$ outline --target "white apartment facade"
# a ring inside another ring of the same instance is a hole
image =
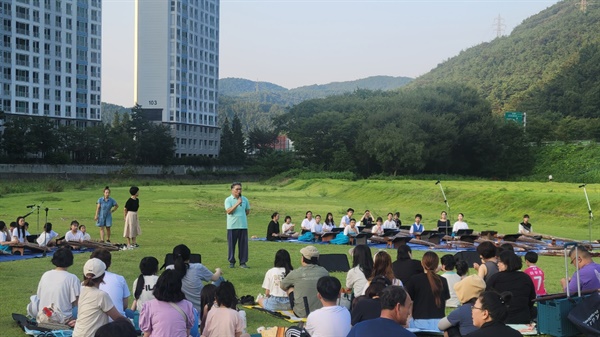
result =
[[[7,116],[45,116],[55,119],[58,124],[72,124],[83,128],[101,122],[101,0],[0,0],[0,101],[0,111],[4,111]]]
[[[200,155],[214,157],[219,155],[220,129],[217,121],[219,49],[219,0],[163,0],[159,1],[135,0],[135,50],[134,99],[136,103],[141,105],[147,119],[169,125],[176,142],[176,157],[183,157]]]

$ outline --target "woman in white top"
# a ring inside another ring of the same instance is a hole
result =
[[[384,222],[382,227],[385,229],[396,229],[397,227],[396,223],[393,219],[393,215],[391,212],[387,214],[387,220]]]
[[[459,231],[457,230],[465,229],[469,229],[469,228],[466,222],[463,221],[464,216],[463,213],[459,213],[457,218],[458,220],[454,223],[452,231],[453,233],[457,233]]]
[[[294,231],[295,224],[292,223],[292,219],[289,215],[287,216],[286,216],[283,225],[282,223],[282,228],[281,232],[294,238],[298,237],[300,233]]]
[[[159,262],[155,257],[149,256],[151,257],[145,257],[140,261],[139,268],[141,273],[137,279],[133,283],[132,289],[134,290],[134,300],[131,306],[131,310],[136,311],[140,311],[144,303],[155,298],[153,291],[158,279],[157,275]]]
[[[283,310],[291,310],[291,307],[287,293],[280,287],[281,280],[286,277],[293,268],[290,255],[288,251],[284,249],[281,249],[276,252],[274,263],[274,267],[270,269],[266,272],[262,286],[265,291],[265,297],[258,296],[257,302],[260,306],[270,311]]]
[[[370,277],[373,269],[373,260],[370,248],[366,245],[358,245],[352,250],[353,260],[353,268],[348,271],[346,279],[346,288],[351,288],[353,291],[356,297],[361,293],[367,283],[367,278]]]
[[[315,219],[313,219],[311,211],[308,211],[307,210],[305,219],[302,221],[301,226],[302,230],[306,230],[310,231],[312,227],[312,226],[315,222]]]
[[[16,220],[18,227],[13,230],[12,235],[12,242],[17,243],[23,243],[26,241],[26,237],[31,234],[27,231],[25,224],[26,224],[25,219],[24,217],[20,216],[16,219]]]
[[[43,247],[44,246],[52,246],[56,245],[55,238],[58,237],[58,233],[52,230],[52,224],[48,222],[48,223],[44,224],[44,232],[41,233],[36,240],[39,245]]]
[[[379,236],[383,235],[384,231],[384,227],[382,225],[382,217],[378,217],[376,221],[376,223],[371,229],[371,233],[373,233],[373,235],[377,235]]]

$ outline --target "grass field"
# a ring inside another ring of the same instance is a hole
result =
[[[265,271],[272,266],[275,250],[282,248],[288,249],[295,267],[299,266],[301,244],[250,242],[249,269],[228,269],[225,218],[223,202],[230,192],[228,184],[169,185],[145,181],[140,188],[140,206],[139,215],[143,233],[139,238],[140,249],[113,253],[112,271],[124,275],[130,285],[139,274],[138,263],[145,256],[154,256],[161,260],[175,245],[183,243],[189,246],[193,253],[200,253],[204,264],[212,270],[217,267],[223,268],[225,278],[233,282],[239,296],[249,294],[254,296],[262,291],[261,286]],[[400,211],[403,224],[411,224],[415,213],[421,213],[426,228],[431,228],[445,207],[439,187],[432,181],[395,181],[373,180],[351,181],[317,179],[313,180],[289,180],[284,182],[244,184],[244,195],[249,198],[252,210],[249,220],[249,234],[264,237],[271,213],[278,211],[283,215],[291,215],[294,223],[299,225],[307,209],[322,215],[332,211],[337,223],[348,207],[353,207],[359,213],[369,208],[376,216],[386,217],[387,212]],[[583,191],[574,184],[466,181],[444,181],[443,185],[451,208],[451,219],[453,223],[458,212],[464,213],[469,226],[477,231],[490,229],[505,233],[514,233],[524,213],[529,213],[535,232],[579,239],[588,239],[588,213]],[[100,237],[93,223],[96,200],[101,196],[104,185],[79,183],[60,192],[48,192],[48,181],[37,184],[37,192],[14,193],[19,189],[5,189],[0,200],[0,219],[7,223],[28,212],[27,205],[43,202],[40,214],[40,229],[45,219],[44,208],[49,208],[48,221],[53,223],[55,231],[63,234],[67,231],[71,220],[76,219],[87,226],[92,238]],[[47,257],[21,261],[0,263],[0,318],[1,336],[23,336],[10,317],[11,312],[24,313],[30,295],[35,293],[41,274],[53,267]],[[564,263],[561,257],[541,257],[539,264],[546,272],[546,287],[551,292],[559,292],[559,279],[564,276]],[[128,197],[129,185],[111,182],[112,195],[121,207],[115,214],[112,242],[123,242],[122,207]],[[255,332],[258,326],[286,325],[287,322],[250,310],[247,314],[249,332]],[[75,263],[69,270],[79,276],[89,254],[75,254]],[[588,185],[587,189],[593,210],[598,204],[600,192],[597,185]],[[349,246],[318,245],[322,253],[347,253]],[[31,233],[37,233],[37,213],[27,217]],[[598,226],[594,224],[593,239],[600,238]],[[344,284],[345,273],[334,273]],[[420,258],[423,252],[415,251],[415,258]],[[36,190],[29,185],[28,190]]]

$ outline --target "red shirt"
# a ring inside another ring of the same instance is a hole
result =
[[[544,273],[541,269],[536,266],[532,266],[525,269],[524,272],[525,273],[530,277],[533,282],[535,289],[537,297],[538,296],[546,295],[547,293],[545,288],[544,283],[545,278]]]

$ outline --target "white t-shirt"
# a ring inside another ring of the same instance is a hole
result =
[[[40,310],[45,307],[50,307],[53,303],[55,308],[56,308],[68,318],[72,316],[72,303],[76,301],[80,294],[81,287],[81,283],[77,276],[65,270],[55,270],[57,269],[45,272],[40,279],[37,290],[37,294],[39,301],[39,308]]]
[[[59,235],[54,231],[52,229],[50,233],[44,232],[39,235],[36,241],[41,246],[45,246],[53,239]]]
[[[395,229],[397,228],[396,223],[392,220],[393,221],[386,220],[383,224],[382,228],[383,227],[385,229]]]
[[[106,270],[104,278],[104,282],[100,286],[100,290],[101,290],[109,294],[110,298],[114,305],[117,310],[124,316],[125,314],[123,306],[123,299],[128,298],[130,294],[125,278],[123,276],[107,271]]]
[[[378,226],[376,223],[371,229],[371,233],[373,233],[375,235],[380,235],[384,233],[383,226]]]
[[[311,226],[311,232],[316,233],[321,233],[323,230],[323,224],[319,223],[318,225],[316,222]]]
[[[10,236],[5,233],[6,232],[0,231],[0,242],[6,242],[11,241],[11,238],[7,236]]]
[[[271,296],[280,297],[288,297],[287,293],[280,288],[281,281],[285,276],[285,268],[281,267],[273,267],[266,272],[262,286],[263,289],[268,289]]]
[[[346,336],[350,332],[351,326],[351,318],[350,313],[346,308],[339,306],[328,306],[316,310],[310,313],[307,318],[307,322],[305,328],[311,337],[333,337]]]
[[[530,229],[525,228],[525,227],[520,224],[519,223],[518,229],[518,233],[523,234],[527,234],[532,232],[532,227],[530,224]],[[14,237],[14,234],[13,235]]]
[[[450,298],[446,302],[446,307],[450,307],[454,308],[460,306],[461,304],[454,289],[454,285],[461,280],[461,278],[456,272],[452,271],[450,272],[446,272],[441,275],[442,277],[446,278],[447,281],[450,294]]]
[[[109,322],[109,316],[105,313],[114,307],[114,306],[109,295],[98,288],[82,286],[81,295],[78,302],[78,309],[77,320],[72,337],[93,337],[98,329]]]
[[[358,234],[358,228],[356,226],[353,228],[350,227],[352,226],[346,226],[344,229],[344,235],[349,236],[353,236]]]
[[[325,224],[323,224],[322,227],[322,231],[325,232],[330,232],[333,228],[333,226]]]
[[[81,238],[85,241],[90,241],[91,239],[91,238],[90,234],[81,232],[83,234],[83,238]]]
[[[283,223],[282,226],[282,232],[285,233],[289,231],[294,231],[294,224],[290,223],[289,224],[285,223]]]
[[[362,271],[358,265],[348,271],[346,279],[346,288],[352,288],[356,298],[360,295],[357,295],[362,291],[365,286],[367,279]]]
[[[31,234],[27,231],[25,231],[25,236],[23,236],[23,237],[19,235],[19,229],[17,228],[15,228],[12,233],[12,237],[17,237],[18,241],[18,242],[23,243],[27,241],[26,238],[26,236],[28,236]],[[12,238],[11,239],[12,241]]]
[[[469,228],[466,222],[462,221],[458,221],[454,223],[452,231],[456,233],[458,230],[465,229],[469,229]]]
[[[306,217],[302,222],[301,225],[302,229],[309,229],[309,231],[316,222],[314,218],[310,220],[309,221]]]
[[[137,311],[141,311],[141,309],[144,303],[155,298],[153,292],[155,285],[158,279],[158,275],[144,275],[144,287],[137,301]],[[136,278],[132,285],[132,291],[135,297],[135,291],[137,286],[138,278]]]
[[[68,241],[76,241],[81,242],[83,239],[83,234],[82,232],[78,230],[75,234],[72,231],[68,231],[65,235],[65,240]]]

